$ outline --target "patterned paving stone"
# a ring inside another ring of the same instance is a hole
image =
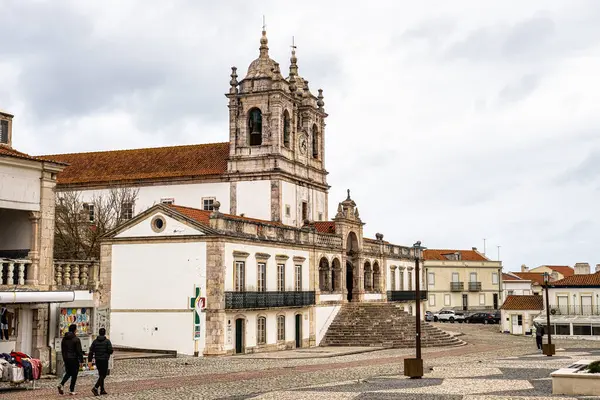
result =
[[[451,379],[444,379],[441,385],[412,388],[395,389],[384,391],[390,393],[434,394],[454,394],[458,395],[475,394],[482,394],[493,393],[518,389],[525,390],[534,388],[529,381],[523,380],[501,380],[479,379]]]

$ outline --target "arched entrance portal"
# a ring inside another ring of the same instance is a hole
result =
[[[353,267],[351,263],[347,261],[346,266],[346,283],[347,295],[347,299],[349,302],[352,301],[353,283]]]

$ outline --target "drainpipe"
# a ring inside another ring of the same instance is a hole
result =
[[[53,303],[48,303],[47,310],[48,308],[47,315],[47,323],[46,338],[49,349],[49,371],[51,374],[53,370],[52,367],[52,356],[53,348],[51,345],[50,330],[51,324],[50,319],[51,321],[51,304]]]

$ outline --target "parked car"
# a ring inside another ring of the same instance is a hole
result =
[[[500,322],[500,312],[481,312],[479,313],[475,313],[469,316],[465,320],[465,322],[470,323],[496,324]]]
[[[434,317],[434,321],[437,322],[437,321],[442,322],[448,322],[452,323],[456,322],[460,323],[464,322],[465,318],[463,314],[459,312],[455,312],[454,310],[443,310],[433,315],[435,316]]]
[[[432,312],[430,311],[426,311],[425,316],[425,321],[428,322],[434,321],[434,316]]]

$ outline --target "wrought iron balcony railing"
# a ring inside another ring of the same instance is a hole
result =
[[[416,297],[416,291],[387,291],[387,297],[388,301],[415,301]],[[420,291],[420,296],[421,300],[425,300],[427,297],[427,291]]]
[[[469,291],[474,291],[472,292],[481,291],[481,282],[469,282]]]
[[[460,292],[464,290],[464,283],[462,282],[451,282],[450,285],[450,290],[453,292]]]
[[[225,309],[247,309],[260,308],[283,307],[298,307],[315,305],[315,291],[296,291],[274,292],[267,291],[265,292],[225,292]]]

